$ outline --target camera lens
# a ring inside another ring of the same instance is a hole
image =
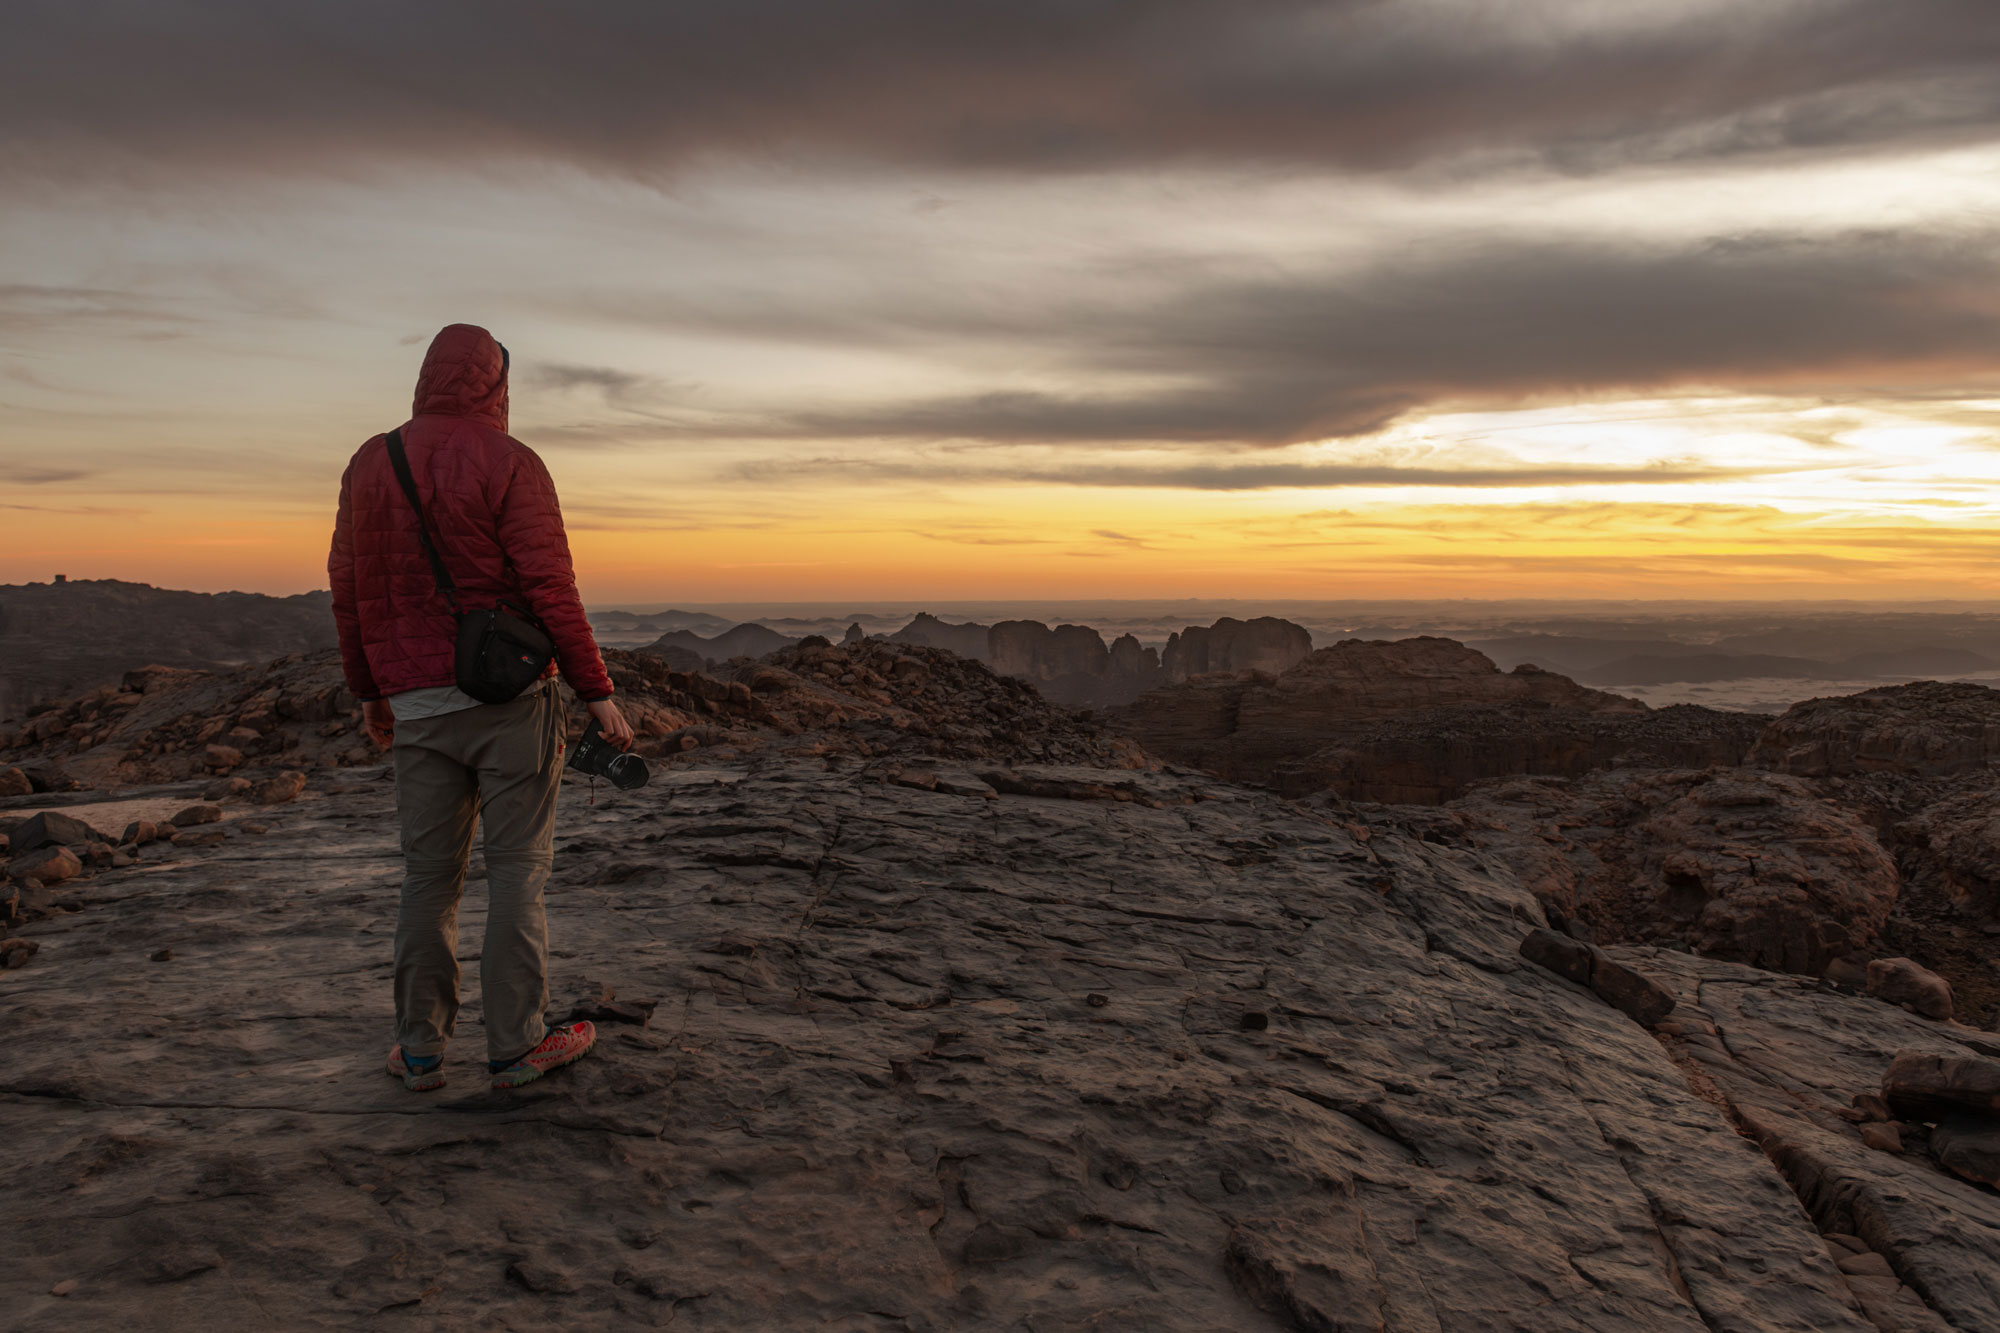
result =
[[[640,756],[627,753],[615,753],[604,763],[603,774],[616,788],[628,790],[645,785],[649,777],[648,767]]]

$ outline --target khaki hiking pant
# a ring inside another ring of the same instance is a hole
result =
[[[552,865],[554,820],[562,765],[563,719],[554,681],[544,681],[507,704],[481,706],[396,724],[393,750],[405,872],[394,944],[394,986],[397,1040],[408,1054],[441,1055],[453,1033],[458,1007],[457,919],[476,819],[482,822],[489,906],[479,973],[489,1060],[514,1060],[539,1044],[545,1034],[543,1012],[547,1004],[547,933],[543,894]]]

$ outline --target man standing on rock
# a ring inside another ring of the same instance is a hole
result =
[[[482,820],[489,904],[480,973],[491,1085],[512,1088],[583,1056],[595,1042],[592,1023],[546,1027],[548,945],[543,893],[550,870],[565,729],[553,675],[557,667],[615,745],[632,742],[581,604],[553,482],[537,454],[508,435],[508,357],[505,349],[483,328],[460,324],[443,328],[428,348],[416,386],[413,418],[398,432],[431,534],[464,610],[483,609],[505,601],[534,612],[556,647],[548,675],[506,704],[482,704],[456,687],[457,622],[423,547],[418,519],[397,476],[386,436],[374,436],[355,453],[342,482],[328,569],[347,685],[363,703],[364,724],[376,745],[393,748],[405,870],[394,947],[396,1034],[387,1069],[417,1092],[443,1086],[443,1054],[459,1010],[456,913],[466,877],[475,819]]]

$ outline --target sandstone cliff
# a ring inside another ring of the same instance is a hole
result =
[[[1190,627],[1171,636],[1160,656],[1160,664],[1168,682],[1179,682],[1199,673],[1258,670],[1274,674],[1286,671],[1312,653],[1311,634],[1302,627],[1276,617],[1261,617],[1246,621],[1223,617],[1209,627]]]
[[[1031,620],[1004,621],[994,625],[950,624],[922,613],[889,640],[940,647],[987,663],[1002,674],[1029,680],[1050,699],[1073,707],[1098,708],[1128,704],[1149,689],[1205,672],[1261,669],[1275,672],[1290,667],[1311,651],[1310,633],[1296,624],[1267,616],[1246,622],[1224,617],[1210,626],[1190,626],[1170,636],[1164,651],[1145,645],[1131,634],[1120,635],[1107,647],[1097,629],[1075,625],[1050,626]]]

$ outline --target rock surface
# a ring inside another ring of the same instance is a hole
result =
[[[1962,682],[1918,682],[1800,703],[1773,722],[1759,739],[1749,761],[1775,770],[1811,777],[1883,771],[1932,776],[1983,767],[2000,758],[2000,693],[1985,686]]]
[[[1949,1031],[1876,1003],[1681,954],[1612,951],[1616,962],[1674,988],[1682,1016],[1715,1024],[1713,1088],[1687,1075],[1693,1062],[1602,1001],[1516,956],[1541,914],[1533,895],[1458,852],[1199,778],[1105,769],[1009,769],[1059,796],[984,793],[940,763],[932,787],[890,779],[905,768],[809,753],[819,739],[800,735],[789,752],[664,771],[645,789],[566,798],[549,898],[559,996],[656,998],[649,1023],[608,1025],[592,1057],[512,1096],[483,1090],[474,993],[440,1095],[416,1097],[382,1075],[397,867],[390,783],[369,770],[325,774],[258,838],[97,874],[75,911],[29,926],[41,952],[0,979],[0,1015],[18,1052],[1,1081],[14,1167],[0,1206],[0,1292],[13,1326],[345,1326],[391,1311],[493,1327],[1333,1329],[1870,1333],[1862,1300],[1971,1328],[2000,1326],[2000,1204],[1920,1157],[1875,1153],[1823,1105],[1878,1085],[1891,1049],[1964,1050]],[[1800,1204],[1882,1260],[1897,1278],[1842,1272]],[[460,924],[474,953],[484,907],[475,883]],[[1754,1115],[1771,1157],[1738,1134]]]
[[[1841,956],[1872,949],[1898,897],[1897,868],[1862,818],[1823,799],[1804,780],[1775,774],[1722,769],[1697,771],[1611,771],[1568,782],[1548,778],[1489,784],[1438,812],[1385,813],[1385,820],[1424,836],[1478,849],[1509,866],[1553,911],[1585,921],[1600,942],[1678,940],[1704,953],[1778,970],[1819,975]]]
[[[1393,642],[1351,640],[1314,652],[1281,674],[1253,671],[1201,676],[1151,692],[1112,714],[1112,726],[1167,758],[1294,795],[1327,790],[1355,800],[1432,804],[1455,798],[1477,780],[1516,774],[1575,775],[1610,766],[1736,764],[1752,742],[1763,719],[1687,707],[1652,711],[1640,702],[1582,687],[1564,677],[1525,665],[1503,674],[1484,655],[1448,639],[1416,638]]]
[[[2000,1038],[1960,1027],[1931,1023],[1894,1007],[1852,998],[1818,982],[1778,977],[1734,964],[1647,948],[1613,951],[1674,989],[1680,1002],[1673,1020],[1683,1035],[1664,1038],[1669,1052],[1766,1152],[1821,1230],[1879,1256],[1894,1278],[1856,1279],[1850,1284],[1878,1327],[1930,1330],[2000,1328],[2000,1196],[1941,1170],[1922,1153],[1890,1154],[1868,1147],[1851,1116],[1854,1095],[1878,1087],[1905,1050],[1944,1064],[2000,1057]]]

